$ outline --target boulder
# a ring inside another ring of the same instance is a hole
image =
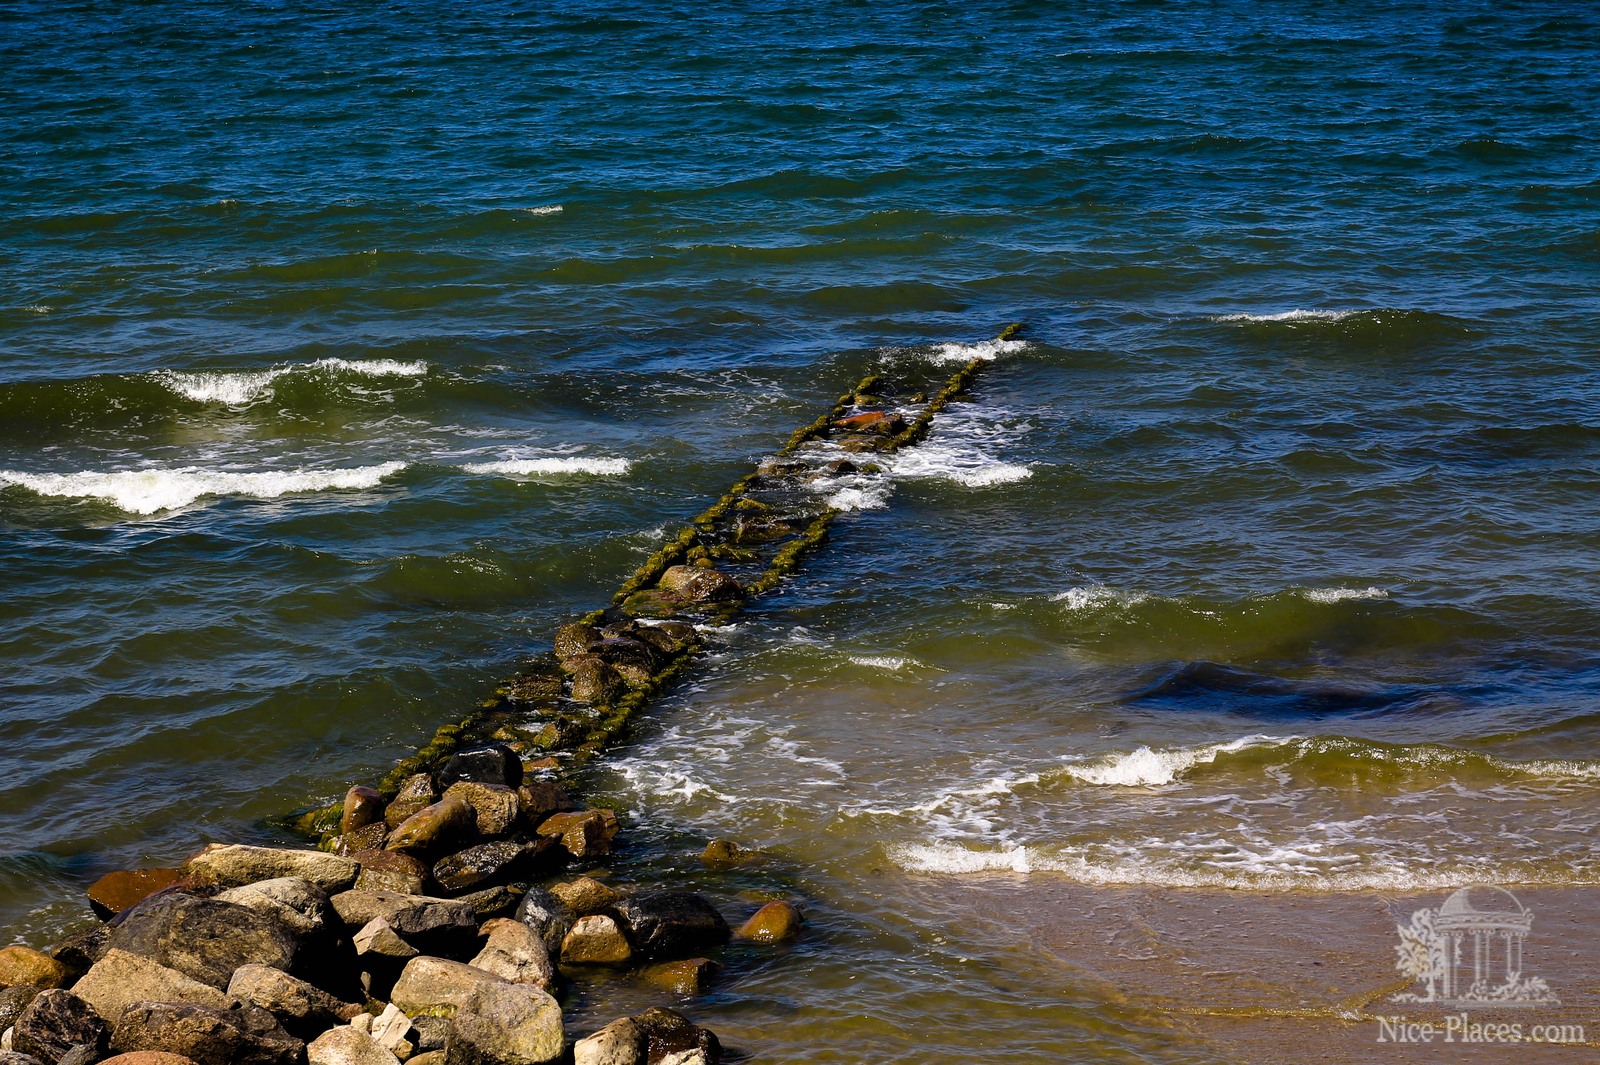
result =
[[[394,829],[385,845],[386,849],[408,851],[425,854],[439,854],[448,853],[470,843],[475,834],[476,817],[471,806],[459,797],[449,797],[424,808],[411,816]]]
[[[432,877],[444,892],[454,894],[497,880],[505,881],[530,870],[535,864],[541,850],[538,844],[503,840],[470,847],[442,859],[433,866]]]
[[[423,951],[437,951],[449,954],[475,949],[478,920],[471,906],[455,901],[382,892],[350,891],[332,897],[332,905],[347,927],[363,930],[374,918],[382,918],[406,942]]]
[[[724,945],[730,939],[730,929],[723,917],[704,897],[690,892],[674,891],[657,891],[634,895],[617,904],[614,910],[640,954],[653,960],[691,956]]]
[[[730,841],[720,839],[709,842],[700,855],[700,861],[711,869],[726,869],[734,867],[743,860],[742,848]]]
[[[380,821],[334,837],[328,846],[332,853],[359,861],[356,855],[361,852],[379,849],[387,842],[389,828],[386,823]]]
[[[658,582],[658,587],[673,596],[689,602],[701,603],[738,601],[744,599],[744,590],[735,578],[716,570],[690,566],[679,565],[667,568]]]
[[[238,886],[273,879],[293,877],[309,880],[328,893],[346,890],[353,885],[359,870],[355,862],[348,858],[316,850],[283,849],[241,845],[212,844],[187,860],[182,868],[184,873],[203,883],[224,887]]]
[[[705,957],[658,963],[646,967],[639,972],[638,977],[645,985],[682,995],[696,995],[704,993],[720,966]]]
[[[651,645],[643,641],[627,637],[608,637],[590,645],[588,653],[596,655],[622,672],[626,666],[643,671],[643,676],[648,678],[654,670],[659,655]]]
[[[603,856],[610,852],[612,841],[618,833],[619,827],[615,812],[608,810],[582,810],[554,814],[544,820],[536,830],[538,835],[558,839],[562,847],[572,858],[581,859]]]
[[[362,867],[353,890],[362,891],[380,891],[411,895],[422,895],[428,884],[429,866],[414,856],[400,851],[373,849],[355,852],[351,855]]]
[[[385,811],[385,825],[388,830],[392,831],[416,814],[432,805],[432,801],[412,800],[403,800],[397,799],[390,802]]]
[[[525,782],[519,790],[520,805],[523,823],[534,828],[552,813],[574,809],[575,804],[564,788],[554,782],[540,781]]]
[[[574,1047],[574,1065],[646,1065],[648,1043],[644,1031],[630,1018],[623,1018],[612,1022],[588,1037],[577,1042]]]
[[[66,966],[78,978],[103,957],[109,946],[110,930],[105,925],[97,923],[68,937],[52,952],[52,956]]]
[[[479,985],[487,983],[503,984],[508,983],[504,978],[466,964],[430,956],[420,956],[408,962],[391,992],[390,1001],[412,1017],[422,1014],[450,1017]]]
[[[148,958],[113,948],[74,986],[74,993],[90,1004],[101,1017],[116,1019],[130,1003],[146,1001],[185,1002],[221,1009],[228,1009],[235,1001],[225,992]]]
[[[255,963],[287,970],[294,968],[302,947],[302,938],[274,914],[264,914],[234,903],[179,894],[154,897],[125,912],[111,934],[111,947],[152,959],[219,989],[226,987],[235,969],[244,964]]]
[[[734,938],[764,943],[775,943],[792,939],[798,935],[802,921],[800,911],[789,902],[775,901],[763,906],[734,932]]]
[[[880,411],[868,411],[834,420],[831,424],[833,428],[848,432],[890,436],[900,432],[907,426],[904,417],[896,413]]]
[[[589,916],[606,910],[624,897],[621,893],[590,877],[581,877],[571,882],[554,884],[549,889],[550,893],[562,902],[576,916]]]
[[[640,625],[634,637],[652,646],[658,652],[658,658],[664,659],[673,657],[698,643],[700,638],[693,626],[682,622],[667,621],[654,624]]]
[[[473,809],[477,833],[484,838],[493,838],[504,834],[517,823],[521,815],[521,800],[517,790],[502,785],[463,781],[451,785],[445,793],[446,798],[457,795]]]
[[[22,945],[13,945],[0,950],[0,987],[30,986],[45,989],[61,988],[72,982],[72,974],[67,965],[45,954]]]
[[[104,1059],[100,1065],[195,1065],[193,1059],[181,1055],[158,1051],[134,1051]]]
[[[125,1008],[117,1021],[111,1045],[118,1052],[153,1050],[184,1055],[199,1065],[293,1065],[304,1056],[304,1043],[286,1033],[270,1013],[249,1005],[228,1011],[186,1003],[162,1002],[136,1002]]]
[[[415,1047],[409,1037],[413,1034],[413,1024],[399,1007],[390,1002],[377,1017],[370,1017],[364,1029],[380,1045],[401,1057],[408,1057]]]
[[[458,896],[453,901],[468,907],[480,923],[499,917],[509,916],[514,913],[529,885],[519,881],[493,886]]]
[[[636,1016],[632,1019],[643,1033],[647,1042],[647,1059],[654,1065],[664,1065],[669,1061],[682,1065],[716,1065],[721,1060],[722,1048],[716,1036],[708,1030],[697,1026],[675,1011],[657,1007]]]
[[[609,965],[624,965],[631,961],[634,953],[631,945],[615,919],[606,915],[593,915],[578,919],[564,938],[561,948],[562,963]]]
[[[0,991],[0,1034],[12,1027],[17,1019],[37,995],[45,989],[28,985],[19,985]]]
[[[549,951],[542,938],[526,925],[513,919],[497,918],[486,923],[480,931],[488,937],[485,946],[471,961],[471,965],[515,983],[532,984],[548,991],[556,984],[557,976]]]
[[[446,1044],[446,1065],[543,1065],[560,1059],[565,1048],[560,1006],[548,993],[533,985],[500,983],[479,985],[455,1012]]]
[[[520,755],[504,744],[495,743],[459,751],[450,758],[438,775],[438,785],[447,789],[456,782],[473,782],[500,785],[515,789],[522,783],[523,770]]]
[[[308,1065],[399,1065],[400,1059],[390,1050],[368,1035],[348,1026],[340,1026],[326,1031],[305,1047]]]
[[[76,1047],[87,1046],[98,1055],[104,1049],[109,1031],[108,1027],[90,1004],[71,992],[58,989],[48,989],[40,992],[23,1011],[12,1028],[11,1049],[51,1063],[57,1062]]]
[[[422,772],[407,777],[401,784],[392,801],[399,802],[421,801],[425,805],[435,802],[440,796],[432,776],[428,773]]]
[[[515,919],[526,926],[542,939],[551,953],[558,953],[563,940],[574,924],[576,916],[560,899],[546,889],[534,887],[529,889],[516,910]]]
[[[92,910],[101,920],[106,920],[157,892],[178,884],[183,876],[177,869],[153,868],[136,870],[120,870],[105,874],[88,888],[86,894]]]
[[[340,834],[347,835],[366,826],[382,823],[386,802],[378,791],[372,788],[360,785],[349,788],[344,800],[343,814],[340,823]]]
[[[246,964],[235,971],[228,987],[228,994],[238,1000],[264,1009],[271,1013],[288,1032],[302,1039],[310,1038],[329,1027],[345,1023],[359,1011],[359,1007],[344,1002],[312,985],[271,967]]]
[[[554,641],[554,653],[559,660],[565,660],[585,653],[589,644],[601,638],[598,630],[594,626],[578,623],[572,623],[559,627],[556,631]]]
[[[285,877],[258,882],[226,890],[215,896],[216,900],[242,906],[255,912],[279,920],[298,935],[313,936],[325,933],[336,916],[331,906],[328,894],[313,882],[299,877]]]
[[[449,1018],[423,1015],[410,1017],[413,1026],[412,1039],[418,1051],[424,1054],[437,1051],[443,1061],[443,1053],[451,1026],[451,1022]]]
[[[591,657],[577,664],[572,677],[570,695],[573,700],[594,705],[606,705],[624,689],[623,679],[616,669],[598,658]]]

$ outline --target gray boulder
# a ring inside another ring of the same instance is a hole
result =
[[[78,996],[66,990],[50,989],[43,991],[24,1009],[12,1029],[12,1050],[50,1062],[56,1062],[76,1047],[87,1046],[97,1054],[104,1049],[109,1031],[108,1026],[88,1003]]]
[[[275,914],[265,914],[233,903],[178,894],[155,897],[125,912],[111,934],[111,947],[153,959],[219,989],[226,988],[235,968],[252,963],[292,970],[303,945],[301,938]]]
[[[560,1007],[550,995],[537,987],[525,984],[492,983],[478,986],[456,1010],[446,1043],[446,1065],[542,1065],[559,1060],[565,1047]]]
[[[242,1002],[262,1008],[270,1012],[289,1033],[303,1039],[312,1038],[321,1031],[346,1022],[360,1011],[359,1007],[341,1001],[332,995],[278,969],[254,964],[240,967],[233,975],[227,993]]]
[[[709,901],[696,893],[676,891],[657,891],[635,895],[616,904],[615,911],[639,953],[648,958],[657,959],[697,955],[727,943],[731,934],[727,922]]]
[[[368,1035],[348,1026],[341,1026],[326,1031],[306,1047],[308,1065],[399,1065],[400,1060],[395,1054]]]
[[[212,844],[188,859],[181,868],[185,874],[201,882],[224,887],[229,887],[288,877],[310,880],[325,891],[330,893],[346,890],[352,886],[359,871],[357,864],[349,858],[314,850],[286,849],[239,845]]]
[[[505,917],[487,922],[481,930],[488,938],[483,949],[469,964],[515,983],[531,984],[547,991],[555,985],[557,976],[549,951],[541,937],[525,924]]]
[[[613,1022],[586,1038],[578,1041],[574,1047],[574,1065],[646,1065],[648,1042],[642,1029],[630,1018],[623,1018]]]
[[[74,986],[74,993],[89,1003],[101,1017],[115,1019],[133,1002],[143,1001],[186,1002],[225,1010],[235,1004],[235,1000],[221,990],[149,958],[113,948]]]
[[[452,1016],[481,984],[508,984],[504,978],[466,964],[435,957],[420,956],[407,963],[390,995],[390,1001],[411,1017],[421,1014]]]
[[[187,1003],[140,1002],[129,1005],[118,1019],[111,1045],[116,1052],[158,1051],[186,1056],[199,1065],[295,1065],[305,1054],[304,1042],[287,1034],[269,1012],[250,1005],[226,1011]]]

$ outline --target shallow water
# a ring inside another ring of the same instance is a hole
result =
[[[832,498],[852,510],[803,572],[719,638],[723,645],[592,778],[643,845],[618,877],[696,877],[684,857],[723,834],[766,855],[744,882],[704,881],[734,911],[784,884],[810,908],[810,937],[783,957],[733,956],[724,988],[693,1011],[759,1060],[1213,1060],[1219,1052],[1131,988],[995,919],[995,871],[1047,901],[1059,890],[1254,892],[1288,905],[1491,881],[1571,900],[1598,885],[1600,572],[1595,208],[1600,24],[1561,5],[1056,5],[981,3],[894,8],[609,6],[576,16],[510,3],[307,15],[273,4],[15,5],[0,42],[0,532],[0,926],[39,945],[82,918],[81,887],[108,868],[175,861],[203,838],[271,837],[266,820],[375,776],[611,590],[674,527],[869,369],[995,356],[971,403],[954,407],[925,445]],[[970,348],[1009,320],[1028,322],[1024,343]]]

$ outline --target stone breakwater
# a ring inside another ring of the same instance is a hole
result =
[[[973,357],[942,384],[870,375],[674,536],[623,584],[609,605],[557,630],[550,651],[516,674],[465,719],[445,726],[380,781],[293,819],[317,849],[209,844],[175,868],[111,872],[87,890],[101,921],[46,953],[18,945],[0,950],[0,1065],[229,1065],[544,1065],[712,1065],[723,1057],[718,1037],[674,1010],[657,1005],[572,1040],[557,996],[581,974],[612,970],[679,1003],[707,989],[731,940],[757,950],[794,940],[802,931],[802,909],[792,898],[767,900],[735,929],[707,896],[668,883],[619,890],[596,867],[617,847],[621,823],[616,811],[586,807],[578,798],[578,771],[624,733],[641,709],[713,643],[713,631],[757,597],[770,592],[822,543],[839,512],[826,502],[830,484],[882,471],[875,460],[922,440],[943,408],[967,389],[987,360]],[[708,870],[732,869],[749,859],[732,841],[713,840],[699,857]]]

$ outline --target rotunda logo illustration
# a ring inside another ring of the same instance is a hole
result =
[[[1393,995],[1391,1001],[1455,1006],[1559,1005],[1559,999],[1542,978],[1526,974],[1523,967],[1523,947],[1533,923],[1533,915],[1511,892],[1490,885],[1473,885],[1459,889],[1435,909],[1424,908],[1413,912],[1409,925],[1397,925],[1400,938],[1396,969],[1417,982],[1417,989]]]

